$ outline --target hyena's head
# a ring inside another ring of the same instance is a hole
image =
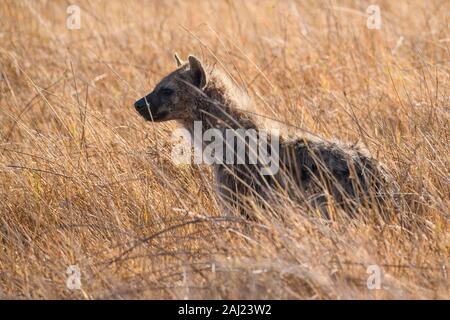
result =
[[[187,63],[183,63],[176,54],[175,56],[178,68],[174,71],[162,79],[156,86],[152,92],[135,102],[134,106],[141,116],[147,120],[156,122],[172,120],[180,120],[189,119],[194,111],[196,104],[203,92],[207,82],[206,74],[202,64],[195,56],[189,56]]]

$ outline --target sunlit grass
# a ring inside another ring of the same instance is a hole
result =
[[[68,1],[1,1],[0,22],[0,298],[298,298],[302,299],[355,298],[449,298],[449,208],[450,204],[449,141],[449,7],[446,1],[380,1],[382,29],[368,30],[365,11],[371,2],[343,1],[163,1],[77,1],[81,9],[81,30],[66,29]],[[406,230],[399,221],[388,225],[341,218],[331,222],[318,219],[314,213],[289,204],[257,213],[262,219],[257,223],[224,216],[216,201],[211,172],[207,166],[176,166],[170,159],[170,135],[176,124],[147,124],[133,111],[133,101],[149,92],[154,84],[164,75],[175,68],[174,51],[184,57],[191,53],[226,70],[239,86],[249,92],[261,115],[331,138],[365,143],[375,157],[388,167],[401,188],[400,216],[409,221]],[[382,289],[367,289],[367,266],[376,264],[382,268]],[[71,264],[80,267],[82,290],[71,291],[66,287],[67,269]]]

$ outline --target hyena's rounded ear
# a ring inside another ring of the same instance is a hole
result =
[[[180,67],[183,63],[181,59],[180,58],[176,52],[174,55],[174,59],[175,58],[177,65],[177,67]]]
[[[196,56],[189,55],[188,59],[190,67],[190,71],[192,79],[194,85],[202,89],[206,86],[207,80],[205,71],[202,64],[200,60],[195,57]]]

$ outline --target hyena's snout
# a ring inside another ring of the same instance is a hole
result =
[[[138,100],[134,103],[134,105],[137,111],[142,117],[148,121],[157,121],[162,120],[165,116],[165,112],[161,112],[160,104],[156,101],[151,92],[151,94],[148,95]]]
[[[148,100],[147,102],[147,97],[144,97],[140,99],[135,102],[134,105],[137,111],[139,111],[145,107],[147,107],[147,103],[149,106]]]
[[[152,116],[154,112],[151,107],[151,96],[150,94],[148,95],[143,97],[135,102],[134,105],[137,112],[144,118],[149,121],[152,120]]]

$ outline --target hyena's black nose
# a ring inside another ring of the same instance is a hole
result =
[[[145,98],[145,97],[138,100],[134,103],[134,105],[137,110],[141,110],[143,108],[147,106],[147,102]]]

